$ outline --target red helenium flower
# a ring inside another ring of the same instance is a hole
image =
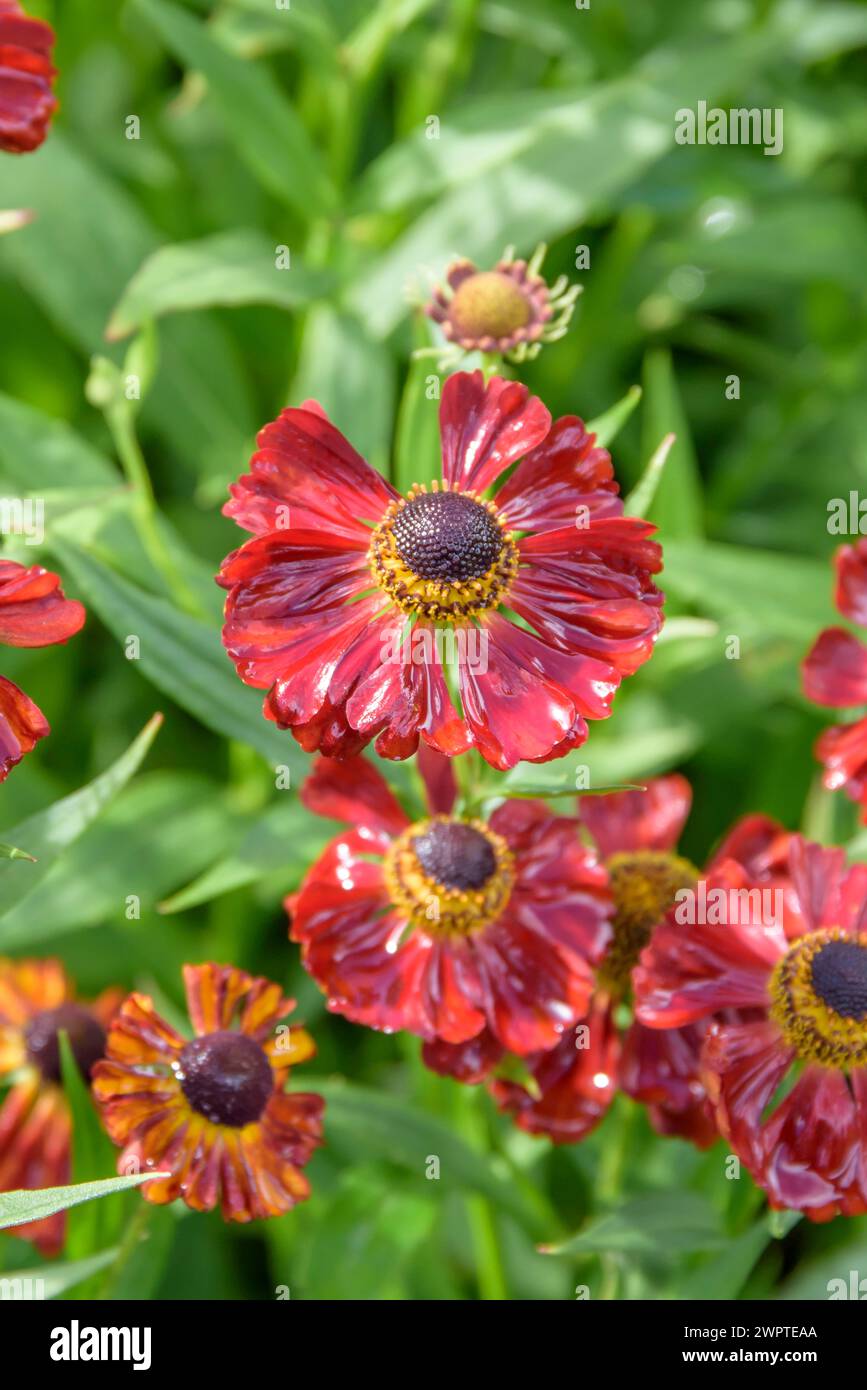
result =
[[[597,982],[588,1014],[554,1049],[527,1059],[532,1085],[501,1077],[490,1080],[491,1091],[501,1108],[513,1114],[520,1127],[562,1143],[580,1140],[602,1119],[618,1088],[646,1106],[657,1132],[684,1137],[705,1148],[718,1136],[700,1075],[700,1053],[707,1023],[655,1031],[634,1020],[625,1027],[617,1023],[618,1010],[629,999],[632,971],[644,946],[673,903],[678,889],[694,886],[700,872],[674,852],[691,805],[691,790],[686,780],[677,774],[650,780],[646,790],[582,798],[579,814],[608,870],[614,900],[613,939],[597,971]],[[748,864],[756,882],[781,885],[788,834],[766,817],[749,816],[734,826],[711,863],[732,859]],[[423,1059],[435,1070],[474,1083],[487,1079],[504,1058],[504,1049],[476,1039],[474,1055],[464,1057],[462,1049],[426,1045]]]
[[[0,961],[0,1078],[15,1078],[0,1108],[0,1191],[58,1186],[70,1182],[71,1117],[62,1084],[58,1031],[65,1030],[83,1075],[88,1076],[104,1049],[105,1031],[123,996],[122,991],[108,988],[90,1005],[76,1000],[72,986],[59,960],[45,960]],[[66,1220],[64,1212],[11,1229],[14,1235],[33,1241],[44,1255],[56,1255],[63,1246]]]
[[[592,968],[609,940],[610,903],[604,873],[592,852],[580,844],[572,818],[553,816],[543,804],[527,800],[504,802],[486,822],[454,817],[454,782],[443,773],[441,756],[427,753],[419,760],[428,786],[428,814],[415,822],[405,813],[377,771],[362,758],[342,764],[319,758],[301,792],[305,805],[318,814],[351,820],[354,828],[339,835],[309,872],[297,896],[289,900],[292,939],[302,944],[303,963],[326,993],[329,1009],[359,1023],[387,1031],[405,1029],[428,1039],[461,1044],[488,1029],[500,1045],[521,1055],[552,1046],[586,1010],[592,987]]]
[[[57,73],[51,62],[54,34],[48,23],[28,17],[16,0],[0,0],[0,149],[13,153],[30,152],[42,144],[57,103],[52,91],[52,82]]]
[[[788,850],[791,893],[782,923],[680,926],[671,919],[658,928],[635,973],[638,1017],[651,1028],[681,1028],[713,1018],[702,1052],[702,1074],[722,1133],[776,1208],[798,1209],[815,1221],[867,1212],[867,865],[846,866],[842,849],[825,849],[793,836]],[[731,862],[718,866],[717,880],[730,888],[751,887],[751,878]]]
[[[58,576],[38,566],[26,567],[13,561],[0,559],[0,643],[15,647],[36,648],[65,642],[82,628],[86,615],[82,604],[64,597]],[[0,675],[0,781],[5,780],[9,772],[36,743],[50,732],[50,726],[38,707],[11,681]]]
[[[231,967],[209,964],[183,967],[187,1004],[195,1035],[189,1042],[159,1016],[150,997],[134,993],[125,1000],[109,1032],[105,1059],[93,1068],[93,1091],[110,1138],[124,1148],[118,1163],[119,1172],[167,1171],[171,1176],[149,1182],[141,1189],[146,1200],[161,1205],[180,1197],[194,1210],[211,1210],[219,1203],[224,1220],[243,1222],[281,1214],[310,1195],[310,1184],[301,1170],[321,1143],[323,1102],[319,1095],[284,1091],[291,1067],[310,1058],[316,1049],[306,1030],[279,1022],[295,1007],[278,985]]]
[[[374,737],[381,756],[400,760],[415,752],[420,740],[450,757],[474,747],[496,768],[559,757],[586,740],[588,719],[607,717],[617,684],[648,658],[662,622],[662,595],[651,580],[662,564],[651,524],[624,515],[609,457],[575,416],[552,422],[548,410],[519,383],[475,374],[456,373],[445,383],[440,410],[444,482],[401,496],[357,454],[314,402],[284,412],[261,432],[249,473],[232,486],[226,513],[255,535],[223,563],[218,581],[228,590],[223,641],[245,683],[267,690],[265,715],[291,730],[305,749],[343,758],[359,752]],[[443,654],[456,660],[461,713],[457,711],[444,669]],[[515,463],[517,467],[491,501],[486,492]]]
[[[844,628],[827,628],[821,633],[804,661],[802,671],[804,690],[808,697],[821,705],[842,708],[867,704],[867,646]],[[867,716],[849,724],[832,726],[821,735],[816,744],[816,755],[825,768],[824,785],[830,790],[844,789],[849,798],[861,806],[863,820],[867,823],[867,721]],[[867,629],[867,538],[853,544],[840,547],[834,557],[836,572],[835,603],[842,616]]]

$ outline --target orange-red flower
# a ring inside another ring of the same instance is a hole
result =
[[[560,757],[586,741],[588,720],[607,718],[619,682],[649,659],[662,623],[662,595],[652,579],[663,563],[652,524],[624,514],[609,455],[574,415],[553,422],[545,405],[518,382],[458,372],[446,381],[439,410],[444,478],[401,495],[360,457],[314,401],[284,412],[261,432],[248,474],[235,483],[224,511],[254,536],[224,561],[218,580],[227,590],[223,641],[244,683],[267,691],[263,713],[295,736],[305,749],[343,758],[358,753],[373,739],[381,757],[407,759],[422,742],[451,757],[473,748],[499,769]],[[492,497],[490,490],[517,464]]]
[[[524,1129],[563,1143],[581,1140],[603,1118],[618,1089],[646,1105],[657,1132],[684,1137],[704,1148],[716,1139],[717,1130],[701,1079],[699,1062],[706,1022],[653,1031],[637,1020],[623,1022],[622,1014],[631,997],[631,977],[640,953],[682,889],[693,889],[700,871],[675,852],[692,801],[687,780],[676,774],[651,780],[645,790],[582,798],[579,812],[608,873],[614,904],[612,941],[596,972],[596,985],[587,1015],[553,1048],[526,1059],[530,1083],[496,1075],[489,1083],[496,1102]],[[734,858],[749,865],[757,883],[782,884],[788,834],[766,817],[748,816],[733,827],[711,862]],[[471,1050],[427,1044],[423,1059],[435,1070],[469,1082],[485,1081],[503,1060],[505,1052],[489,1039],[474,1039]]]
[[[51,61],[54,33],[48,24],[26,15],[17,0],[0,0],[0,149],[13,153],[22,153],[34,150],[43,142],[57,103],[52,91],[52,83],[56,73]]]
[[[71,1118],[62,1087],[58,1033],[65,1029],[74,1055],[86,1077],[103,1051],[107,1026],[122,998],[122,990],[107,989],[90,1005],[76,1000],[72,986],[59,960],[0,960],[0,1078],[15,1078],[0,1109],[0,1190],[33,1189],[64,1184],[70,1181]],[[55,1255],[62,1247],[65,1228],[64,1212],[14,1229],[14,1234],[34,1242],[45,1255]]]
[[[10,560],[0,559],[0,644],[24,648],[36,648],[65,642],[82,628],[86,615],[82,604],[64,597],[58,576],[37,565],[28,568]],[[48,722],[36,704],[10,680],[0,675],[0,782],[4,781],[9,772],[50,730]]]
[[[454,815],[455,786],[448,760],[428,750],[418,761],[427,785],[427,813],[417,821],[407,815],[375,768],[362,758],[341,763],[319,758],[301,792],[305,805],[319,814],[350,821],[353,828],[337,836],[309,872],[298,894],[290,900],[293,939],[301,943],[303,963],[327,995],[329,1009],[359,1023],[390,1032],[402,1028],[430,1040],[464,1043],[488,1029],[501,1045],[521,1055],[552,1046],[585,1013],[593,983],[592,968],[609,941],[610,902],[605,876],[594,854],[579,842],[574,818],[556,816],[542,803],[529,800],[504,801],[485,822]]]
[[[711,1022],[702,1053],[702,1074],[720,1129],[736,1154],[767,1193],[772,1207],[799,1210],[815,1221],[867,1212],[867,865],[846,866],[843,849],[824,849],[793,835],[789,847],[790,890],[781,920],[740,923],[680,925],[670,918],[658,928],[635,973],[638,1017],[650,1028],[678,1028]],[[717,877],[728,893],[751,887],[750,876],[730,861],[717,866]]]
[[[124,1149],[118,1162],[119,1172],[162,1171],[171,1175],[145,1184],[141,1192],[148,1201],[162,1205],[179,1197],[194,1210],[211,1210],[219,1203],[224,1219],[241,1222],[279,1215],[310,1195],[310,1184],[302,1170],[321,1141],[322,1100],[318,1095],[285,1091],[290,1068],[314,1055],[314,1043],[305,1029],[280,1023],[295,1007],[276,984],[233,967],[210,964],[184,966],[187,1005],[195,1036],[188,1041],[159,1016],[150,997],[136,993],[126,998],[109,1032],[105,1059],[94,1068],[93,1089],[109,1136]]]
[[[802,673],[805,694],[819,704],[837,709],[867,704],[867,645],[841,626],[822,631],[803,663]],[[844,789],[849,798],[860,805],[863,819],[867,823],[867,716],[850,723],[832,726],[821,735],[816,744],[816,755],[824,767],[824,785],[830,790]],[[836,572],[835,603],[842,616],[867,629],[867,538],[853,544],[840,547],[834,557]]]

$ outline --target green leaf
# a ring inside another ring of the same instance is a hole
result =
[[[495,1159],[470,1147],[446,1124],[416,1110],[400,1099],[341,1081],[321,1080],[317,1077],[314,1088],[326,1099],[326,1133],[330,1143],[349,1152],[356,1163],[360,1154],[376,1157],[405,1168],[422,1179],[429,1156],[436,1156],[440,1163],[440,1178],[437,1187],[444,1195],[457,1189],[477,1193],[487,1198],[535,1236],[539,1235],[539,1216],[506,1172],[499,1168]]]
[[[642,417],[642,455],[647,461],[648,477],[643,477],[639,483],[652,497],[653,506],[641,513],[660,527],[664,543],[670,537],[694,537],[702,533],[701,481],[687,423],[668,350],[660,348],[649,351],[645,356],[643,372],[644,402]],[[666,437],[675,435],[675,442],[663,453]],[[653,462],[660,471],[665,462],[665,471],[654,474],[649,466]]]
[[[694,605],[702,612],[719,620],[723,629],[740,635],[753,634],[766,642],[782,638],[796,643],[805,650],[821,628],[833,620],[828,566],[823,562],[810,557],[769,552],[754,548],[677,539],[664,545],[666,591]]]
[[[92,1276],[109,1266],[116,1257],[117,1249],[109,1249],[85,1259],[56,1262],[0,1274],[0,1282],[4,1288],[23,1285],[30,1293],[16,1291],[11,1294],[14,1299],[27,1297],[50,1300],[86,1281]]]
[[[629,388],[623,398],[612,406],[600,416],[587,423],[587,431],[596,435],[596,441],[599,446],[606,447],[612,442],[630,417],[641,399],[642,391],[640,386],[635,385]]]
[[[170,1173],[154,1172],[115,1177],[91,1182],[32,1190],[19,1190],[0,1193],[0,1229],[4,1229],[44,1218],[87,1202],[131,1189],[155,1178],[168,1177]]]
[[[218,630],[178,610],[175,606],[139,588],[92,556],[65,543],[54,544],[60,560],[83,594],[121,644],[132,633],[140,640],[140,659],[134,665],[150,681],[212,730],[256,748],[272,766],[287,765],[300,774],[307,761],[290,734],[279,732],[261,713],[261,694],[243,686],[223,648]]]
[[[32,862],[36,862],[35,858],[30,853],[26,851],[7,844],[0,844],[0,858],[17,859],[23,859]]]
[[[640,1196],[626,1202],[614,1212],[593,1219],[577,1234],[565,1242],[546,1248],[545,1253],[561,1255],[611,1253],[638,1255],[672,1255],[687,1251],[709,1250],[724,1246],[726,1242],[718,1214],[706,1199],[688,1191]]]
[[[147,259],[128,284],[109,321],[105,336],[111,340],[123,338],[147,320],[165,314],[226,305],[265,304],[292,310],[328,293],[334,278],[322,272],[309,271],[294,262],[283,270],[276,265],[277,247],[258,232],[240,230],[160,248]]]
[[[30,493],[44,494],[46,489],[85,489],[116,485],[121,481],[111,462],[85,441],[63,421],[54,419],[8,396],[0,394],[0,473]]]
[[[328,212],[334,205],[335,194],[324,172],[324,166],[302,123],[267,69],[233,55],[210,36],[205,25],[168,0],[134,0],[134,5],[148,20],[180,63],[204,75],[227,134],[241,156],[261,182],[276,197],[293,208],[305,219]]]
[[[325,304],[314,307],[308,316],[301,345],[299,365],[292,389],[293,403],[309,398],[317,400],[353,445],[372,465],[386,472],[393,421],[394,372],[393,359],[380,343],[371,340],[364,326],[358,320]]]
[[[89,784],[17,825],[8,832],[15,839],[27,843],[35,854],[36,862],[31,865],[19,865],[0,859],[0,918],[22,900],[38,885],[59,855],[83,833],[140,767],[162,723],[162,714],[156,714],[148,723],[126,752],[108,769]],[[4,940],[0,929],[0,946]]]
[[[624,502],[624,513],[629,516],[645,517],[649,516],[662,479],[665,466],[675,441],[674,434],[666,434],[648,461],[641,477]]]
[[[406,493],[414,483],[426,484],[441,477],[442,468],[439,423],[439,391],[433,399],[428,396],[428,380],[432,372],[430,358],[414,358],[410,364],[399,409],[396,431],[395,456],[392,481],[399,492]]]
[[[75,1183],[95,1181],[100,1175],[114,1166],[116,1151],[100,1125],[89,1088],[75,1059],[66,1030],[61,1030],[59,1037],[62,1082],[72,1117],[72,1178]],[[120,1232],[118,1204],[112,1202],[98,1205],[85,1204],[73,1213],[69,1223],[64,1252],[71,1258],[85,1257],[113,1242]]]
[[[142,773],[126,787],[103,816],[69,849],[21,905],[12,908],[3,921],[2,938],[6,949],[20,948],[77,930],[103,926],[121,919],[128,895],[135,893],[143,920],[154,911],[159,898],[204,869],[237,842],[237,820],[220,788],[213,780],[185,771],[175,773],[160,771]],[[295,828],[302,842],[314,825],[308,816],[306,826]]]
[[[320,854],[332,833],[331,823],[315,817],[295,798],[287,804],[277,804],[256,820],[230,855],[209,867],[202,875],[159,905],[159,911],[168,914],[184,911],[279,871],[297,881],[303,872]]]

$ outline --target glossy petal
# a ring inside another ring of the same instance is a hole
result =
[[[57,103],[52,91],[52,82],[57,73],[51,62],[54,34],[48,23],[28,17],[16,0],[0,0],[0,149],[12,153],[24,153],[36,149],[44,140]]]
[[[834,559],[837,579],[835,593],[836,606],[842,615],[862,627],[867,627],[867,538],[858,540],[854,545],[843,545],[836,553]]]
[[[520,383],[493,376],[486,386],[481,371],[457,373],[449,377],[444,386],[440,407],[440,422],[444,479],[455,488],[483,492],[512,464],[535,447],[545,438],[551,425],[550,414],[538,398],[529,396],[527,388]]]
[[[595,435],[587,433],[584,423],[576,416],[566,416],[555,421],[545,439],[524,458],[497,494],[496,501],[509,526],[520,531],[544,531],[575,525],[586,516],[600,517],[621,515],[623,507],[608,451],[595,445]]]
[[[579,799],[579,813],[602,857],[607,858],[616,853],[630,853],[644,850],[669,851],[676,848],[691,807],[692,791],[688,781],[678,774],[649,779],[644,791],[625,791]]]
[[[233,499],[222,510],[255,535],[307,528],[350,539],[357,548],[367,551],[369,532],[362,520],[378,522],[396,494],[392,486],[364,461],[315,403],[309,402],[302,407],[283,410],[277,420],[266,426],[257,437],[258,449],[250,461],[250,472],[229,488]]]
[[[595,999],[588,1017],[574,1030],[570,1030],[554,1048],[527,1062],[535,1084],[536,1094],[518,1083],[506,1080],[494,1080],[489,1087],[499,1107],[512,1115],[519,1127],[530,1133],[546,1135],[556,1143],[575,1143],[591,1132],[604,1116],[614,1097],[619,1063],[620,1045],[607,996],[601,995]]]
[[[38,707],[15,684],[0,675],[0,782],[4,781],[10,772],[35,745],[42,738],[50,733],[50,726]]]
[[[805,659],[802,669],[804,691],[808,698],[822,705],[843,708],[863,704],[867,699],[867,648],[860,640],[842,628],[829,628],[822,632]]]
[[[301,788],[302,803],[315,815],[349,823],[356,827],[384,831],[396,836],[409,824],[407,817],[384,778],[370,762],[360,756],[338,763],[321,757],[314,760],[310,773]]]
[[[58,576],[37,565],[26,567],[10,560],[0,560],[0,642],[16,647],[36,648],[65,642],[82,628],[86,615],[82,604],[64,597]]]

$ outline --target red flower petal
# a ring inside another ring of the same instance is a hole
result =
[[[0,782],[4,781],[13,767],[35,746],[36,742],[50,732],[50,726],[36,705],[15,685],[4,677],[0,676]]]
[[[469,732],[454,708],[435,644],[429,644],[429,660],[421,662],[405,658],[413,649],[400,641],[405,627],[405,615],[393,610],[381,627],[386,637],[381,649],[388,654],[368,663],[374,673],[361,680],[347,704],[347,716],[351,725],[366,741],[377,734],[376,751],[382,757],[400,759],[408,757],[418,748],[420,735],[440,753],[451,756],[467,751],[471,744]],[[426,625],[418,624],[412,632],[433,631]]]
[[[426,1041],[422,1048],[422,1058],[425,1065],[439,1075],[451,1077],[465,1084],[479,1084],[485,1080],[504,1055],[504,1049],[490,1030],[485,1027],[478,1035],[461,1044],[450,1044],[438,1039]]]
[[[793,1061],[794,1053],[784,1042],[778,1026],[767,1020],[729,1025],[712,1024],[703,1051],[703,1074],[720,1128],[738,1155],[754,1173],[761,1167],[763,1154],[760,1129],[762,1115]]]
[[[508,525],[515,530],[545,531],[565,526],[574,526],[579,518],[578,507],[586,508],[586,515],[597,517],[621,515],[623,508],[609,453],[601,447],[594,447],[596,435],[587,433],[583,422],[576,416],[566,416],[555,421],[545,439],[525,457],[497,494],[496,502]]]
[[[313,401],[301,407],[283,410],[277,420],[266,426],[257,437],[258,451],[251,457],[250,472],[230,487],[232,498],[223,508],[224,514],[234,518],[242,527],[259,535],[288,529],[325,529],[326,533],[353,539],[360,548],[367,549],[371,535],[361,520],[378,522],[396,494],[390,484],[365,462]]]
[[[316,815],[350,823],[355,828],[369,828],[398,836],[408,823],[408,818],[384,779],[374,766],[363,757],[356,757],[340,762],[320,757],[315,760],[300,793],[303,804]]]
[[[61,1090],[55,1086],[40,1092],[39,1087],[28,1082],[11,1087],[0,1106],[0,1191],[23,1189],[30,1190],[63,1185],[70,1181],[70,1140],[71,1124],[67,1103]],[[51,1257],[59,1253],[64,1241],[66,1213],[61,1213],[9,1229],[10,1234],[33,1242],[43,1255]]]
[[[768,1118],[761,1132],[764,1159],[754,1176],[768,1192],[772,1206],[802,1211],[815,1220],[826,1220],[844,1209],[851,1215],[855,1210],[845,1194],[857,1184],[862,1141],[857,1110],[842,1071],[808,1065],[790,1092]],[[867,1209],[863,1195],[857,1210]]]
[[[65,599],[58,576],[37,565],[28,568],[10,560],[0,560],[0,642],[16,647],[36,648],[65,642],[82,628],[86,614],[80,602]]]
[[[526,923],[526,912],[520,916],[509,905],[499,919],[472,940],[473,950],[484,983],[488,1026],[507,1050],[520,1055],[546,1050],[556,1045],[565,1030],[587,1011],[593,988],[593,976],[589,965],[578,953],[580,941],[573,939],[575,951],[563,949],[544,929],[544,918],[530,928]]]
[[[823,782],[826,788],[833,791],[842,788],[850,799],[862,806],[862,819],[867,821],[867,718],[863,718],[850,725],[833,726],[825,731],[816,742],[815,755],[825,768]]]
[[[782,926],[714,925],[679,925],[671,913],[657,928],[632,975],[636,996],[636,1017],[649,1027],[680,1027],[729,1008],[768,1007],[767,982],[776,962],[788,947]],[[716,877],[708,881],[708,892],[720,882]]]
[[[677,1029],[649,1029],[636,1020],[626,1034],[619,1072],[619,1085],[625,1093],[648,1106],[651,1121],[660,1133],[682,1137],[702,1148],[708,1147],[718,1139],[718,1132],[700,1075],[700,1060],[705,1031],[704,1027],[695,1025]]]
[[[607,858],[616,853],[646,850],[669,851],[676,847],[691,807],[692,791],[688,781],[678,773],[649,780],[645,791],[625,791],[579,799],[579,816],[589,831],[602,857]]]
[[[26,15],[16,0],[0,0],[0,149],[13,153],[29,152],[37,148],[45,138],[50,120],[58,104],[52,90],[52,80],[57,73],[51,62],[54,34],[49,25]]]
[[[860,539],[853,545],[846,545],[839,548],[834,557],[837,579],[835,594],[836,606],[842,615],[858,625],[867,627],[867,539]]]
[[[529,1133],[546,1135],[556,1143],[572,1143],[584,1138],[603,1118],[614,1097],[619,1061],[619,1040],[607,996],[597,996],[588,1016],[576,1030],[570,1030],[555,1048],[528,1062],[539,1092],[535,1097],[523,1086],[512,1081],[494,1080],[489,1089],[499,1107],[513,1115],[518,1126]]]
[[[538,398],[529,396],[527,388],[519,383],[494,376],[485,386],[481,371],[451,375],[444,385],[440,407],[440,428],[442,441],[443,479],[457,489],[483,492],[512,464],[543,440],[551,426],[551,415]]]
[[[843,708],[859,705],[867,701],[867,647],[851,634],[840,628],[829,628],[821,633],[803,662],[802,673],[804,691],[808,698],[822,705]]]
[[[434,814],[448,814],[452,811],[457,795],[457,782],[451,760],[426,742],[422,742],[418,750],[417,767],[425,785],[429,810]]]
[[[619,679],[611,667],[590,658],[557,651],[526,631],[494,614],[484,626],[488,637],[485,665],[462,661],[460,665],[460,690],[466,722],[482,755],[494,766],[504,771],[522,760],[541,762],[560,756],[584,742],[587,732],[584,716],[606,718]]]

